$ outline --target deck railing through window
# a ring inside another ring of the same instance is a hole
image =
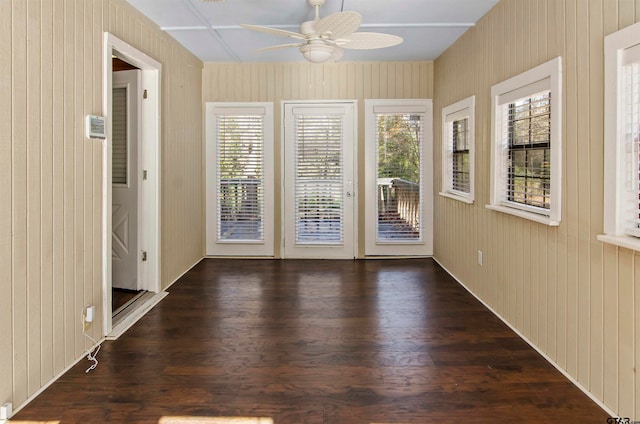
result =
[[[399,240],[413,240],[420,239],[420,189],[419,184],[398,178],[378,178],[378,240],[388,239]]]

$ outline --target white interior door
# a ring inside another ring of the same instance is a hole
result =
[[[141,260],[141,255],[139,251],[138,198],[139,182],[138,103],[139,99],[138,80],[140,76],[138,70],[113,72],[112,129],[112,287],[133,290],[140,290],[139,284],[138,265]]]
[[[356,203],[355,159],[354,152],[357,138],[355,132],[355,102],[327,103],[284,103],[284,208],[284,256],[290,258],[354,258],[356,254],[356,227],[355,223]]]

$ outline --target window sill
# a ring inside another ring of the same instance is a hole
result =
[[[474,200],[471,198],[469,198],[451,193],[445,192],[439,192],[439,196],[445,197],[465,203],[469,204],[473,204]]]
[[[496,205],[486,205],[487,209],[516,216],[536,222],[550,226],[559,226],[560,222],[553,220],[549,217],[525,211],[518,209],[508,207]]]
[[[629,249],[636,251],[640,251],[640,238],[629,236],[624,236],[602,235],[598,235],[597,238],[600,241],[621,247]]]

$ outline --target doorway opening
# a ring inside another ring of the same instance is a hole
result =
[[[161,64],[109,33],[105,33],[103,81],[103,109],[106,120],[107,138],[104,149],[103,178],[103,308],[104,334],[109,339],[117,338],[167,294],[160,292],[160,226],[159,211],[160,149],[159,130],[160,78]]]

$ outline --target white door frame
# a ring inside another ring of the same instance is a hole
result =
[[[282,143],[281,147],[282,179],[281,194],[281,221],[283,225],[287,225],[286,206],[285,201],[287,196],[284,194],[286,189],[285,172],[286,160],[286,131],[285,127],[286,115],[286,105],[305,105],[322,107],[323,105],[340,104],[344,104],[351,105],[353,110],[353,121],[352,125],[353,129],[353,161],[352,165],[353,173],[352,186],[350,192],[351,200],[353,204],[353,223],[350,234],[353,241],[353,251],[348,257],[352,259],[357,257],[358,253],[358,148],[358,109],[357,100],[283,100],[281,103],[281,137]],[[281,255],[283,258],[292,257],[286,254],[285,237],[287,232],[284,228],[281,231]],[[343,256],[319,257],[313,253],[303,256],[309,258],[318,258],[327,259],[331,258],[340,259],[347,259]],[[350,230],[345,227],[345,234]]]
[[[111,272],[112,238],[112,156],[111,133],[112,83],[112,58],[115,53],[120,58],[141,69],[141,88],[146,90],[147,94],[141,105],[140,116],[140,155],[139,159],[140,171],[145,170],[147,177],[139,192],[139,211],[141,225],[139,245],[147,254],[147,259],[141,271],[142,279],[139,284],[142,289],[152,292],[159,292],[161,288],[160,273],[160,120],[160,98],[161,64],[154,59],[111,34],[105,31],[103,53],[103,115],[106,120],[107,137],[103,145],[102,198],[103,202],[102,215],[102,237],[103,321],[104,336],[112,332],[112,277]]]

